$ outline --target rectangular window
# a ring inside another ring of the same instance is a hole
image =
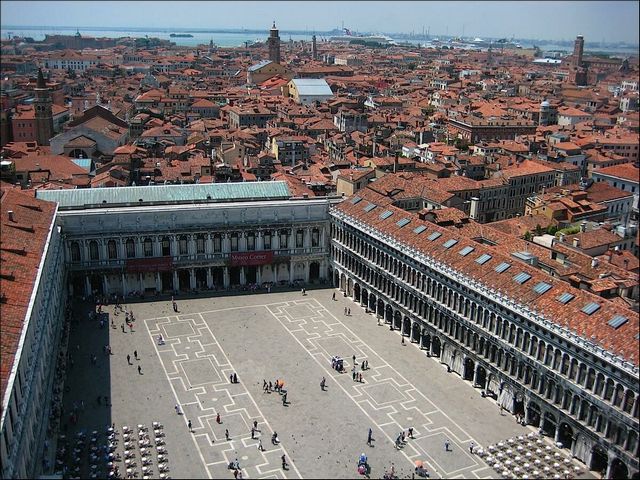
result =
[[[296,235],[296,248],[302,248],[303,246],[303,231],[301,230],[297,230]]]
[[[231,251],[238,251],[238,238],[237,234],[233,234],[231,237]]]
[[[187,241],[186,237],[181,237],[179,240],[179,254],[182,255],[186,255],[188,252]]]
[[[126,243],[126,250],[127,258],[131,258],[135,257],[135,245],[133,241],[134,240],[129,239]]]
[[[147,257],[151,257],[153,254],[153,244],[151,240],[147,238],[144,242],[144,256]]]
[[[312,247],[318,247],[319,245],[319,231],[315,229],[313,230],[312,231]]]
[[[288,248],[288,236],[286,231],[282,231],[280,234],[280,248]]]
[[[271,248],[271,234],[269,233],[265,233],[263,237],[264,250],[270,250]]]
[[[205,240],[204,236],[201,235],[197,237],[196,241],[196,245],[197,253],[201,254],[205,253]]]

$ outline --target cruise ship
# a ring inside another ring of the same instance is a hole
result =
[[[343,35],[329,37],[329,41],[338,42],[349,42],[358,41],[369,42],[373,42],[386,45],[396,45],[395,41],[389,37],[385,35],[363,35],[355,34],[348,29],[343,27]]]

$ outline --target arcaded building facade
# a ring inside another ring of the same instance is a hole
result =
[[[417,216],[391,206],[380,206],[356,196],[331,209],[331,256],[334,274],[334,285],[406,336],[474,387],[495,398],[499,404],[559,441],[591,469],[607,472],[607,478],[625,478],[638,474],[638,319],[634,312],[575,288],[494,249],[421,220]]]

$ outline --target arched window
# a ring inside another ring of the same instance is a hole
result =
[[[302,248],[304,244],[304,232],[302,229],[298,229],[296,232],[296,248]]]
[[[115,240],[110,240],[107,242],[107,246],[108,258],[111,259],[117,259],[117,246]]]
[[[170,241],[169,237],[165,236],[166,237],[163,237],[161,242],[162,256],[170,256],[171,254]]]
[[[153,244],[151,238],[146,238],[144,239],[143,244],[143,252],[145,257],[149,257],[153,256]]]
[[[311,241],[312,247],[317,247],[319,246],[320,238],[320,232],[318,228],[313,228],[312,232]]]
[[[198,234],[196,237],[196,253],[199,254],[204,254],[205,252],[205,236],[202,234]]]
[[[179,238],[179,254],[182,255],[187,255],[188,253],[188,248],[187,239],[186,235],[181,235]]]
[[[219,234],[215,234],[213,237],[213,249],[215,253],[217,253],[221,252],[222,248],[221,247],[221,235]]]
[[[239,237],[237,233],[232,233],[231,236],[231,251],[238,251],[238,241]]]
[[[288,248],[288,231],[286,230],[281,230],[280,233],[280,248],[283,249]]]
[[[125,245],[127,258],[134,258],[135,256],[135,247],[134,240],[130,238],[128,240],[127,238]]]
[[[246,235],[246,247],[248,251],[252,251],[255,250],[255,233],[253,232],[248,232]]]
[[[93,240],[89,242],[89,252],[90,260],[95,261],[95,260],[99,260],[99,256],[98,245],[97,241]]]
[[[264,250],[269,250],[272,248],[271,243],[271,232],[269,231],[265,231],[263,235],[263,246]]]
[[[71,260],[73,262],[79,262],[81,259],[80,247],[78,242],[72,242],[70,246]]]

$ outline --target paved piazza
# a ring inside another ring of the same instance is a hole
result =
[[[393,464],[398,477],[410,479],[415,459],[424,461],[432,477],[461,478],[490,478],[496,474],[479,458],[469,453],[469,443],[485,446],[532,429],[518,425],[510,414],[501,416],[494,401],[480,397],[480,392],[455,374],[448,374],[445,367],[412,344],[402,345],[398,332],[393,332],[335,289],[311,290],[303,297],[299,291],[188,299],[177,298],[179,312],[174,314],[170,300],[128,304],[136,316],[134,332],[121,332],[122,314],[114,317],[112,305],[105,308],[116,327],[100,329],[94,321],[83,320],[73,328],[69,348],[77,364],[67,383],[71,388],[64,401],[68,412],[74,400],[84,399],[86,405],[76,428],[101,429],[113,421],[121,432],[122,426],[159,421],[164,424],[171,477],[178,478],[233,478],[228,462],[238,459],[245,478],[355,478],[358,455],[368,454],[371,478],[380,478]],[[263,379],[273,381],[284,378],[288,405],[283,406],[279,393],[263,393]],[[367,359],[370,368],[363,372],[363,383],[353,382],[351,372],[353,354],[358,364]],[[414,435],[401,450],[394,449],[394,440],[403,428],[414,427]],[[330,368],[332,355],[344,357],[346,372],[341,374]],[[111,396],[111,407],[97,406],[97,394]],[[368,427],[373,428],[374,446],[366,446]],[[271,432],[277,431],[282,444],[271,445]],[[259,421],[256,439],[250,439],[253,420]],[[100,350],[109,341],[114,355],[108,356]],[[289,470],[281,470],[281,454],[286,454]],[[99,358],[95,367],[86,359],[94,352]],[[323,393],[318,383],[324,375],[328,383]],[[229,375],[236,372],[239,384],[230,384]],[[180,403],[185,415],[176,415],[174,405]],[[445,439],[450,441],[452,452],[444,452]],[[262,438],[264,452],[257,451],[258,438]],[[156,344],[159,333],[165,338],[165,345]],[[193,433],[188,431],[187,420],[192,421]],[[344,307],[351,308],[351,316],[345,316]],[[225,429],[229,430],[230,440],[225,440]],[[220,412],[222,424],[215,422]],[[133,365],[127,364],[127,353]]]

